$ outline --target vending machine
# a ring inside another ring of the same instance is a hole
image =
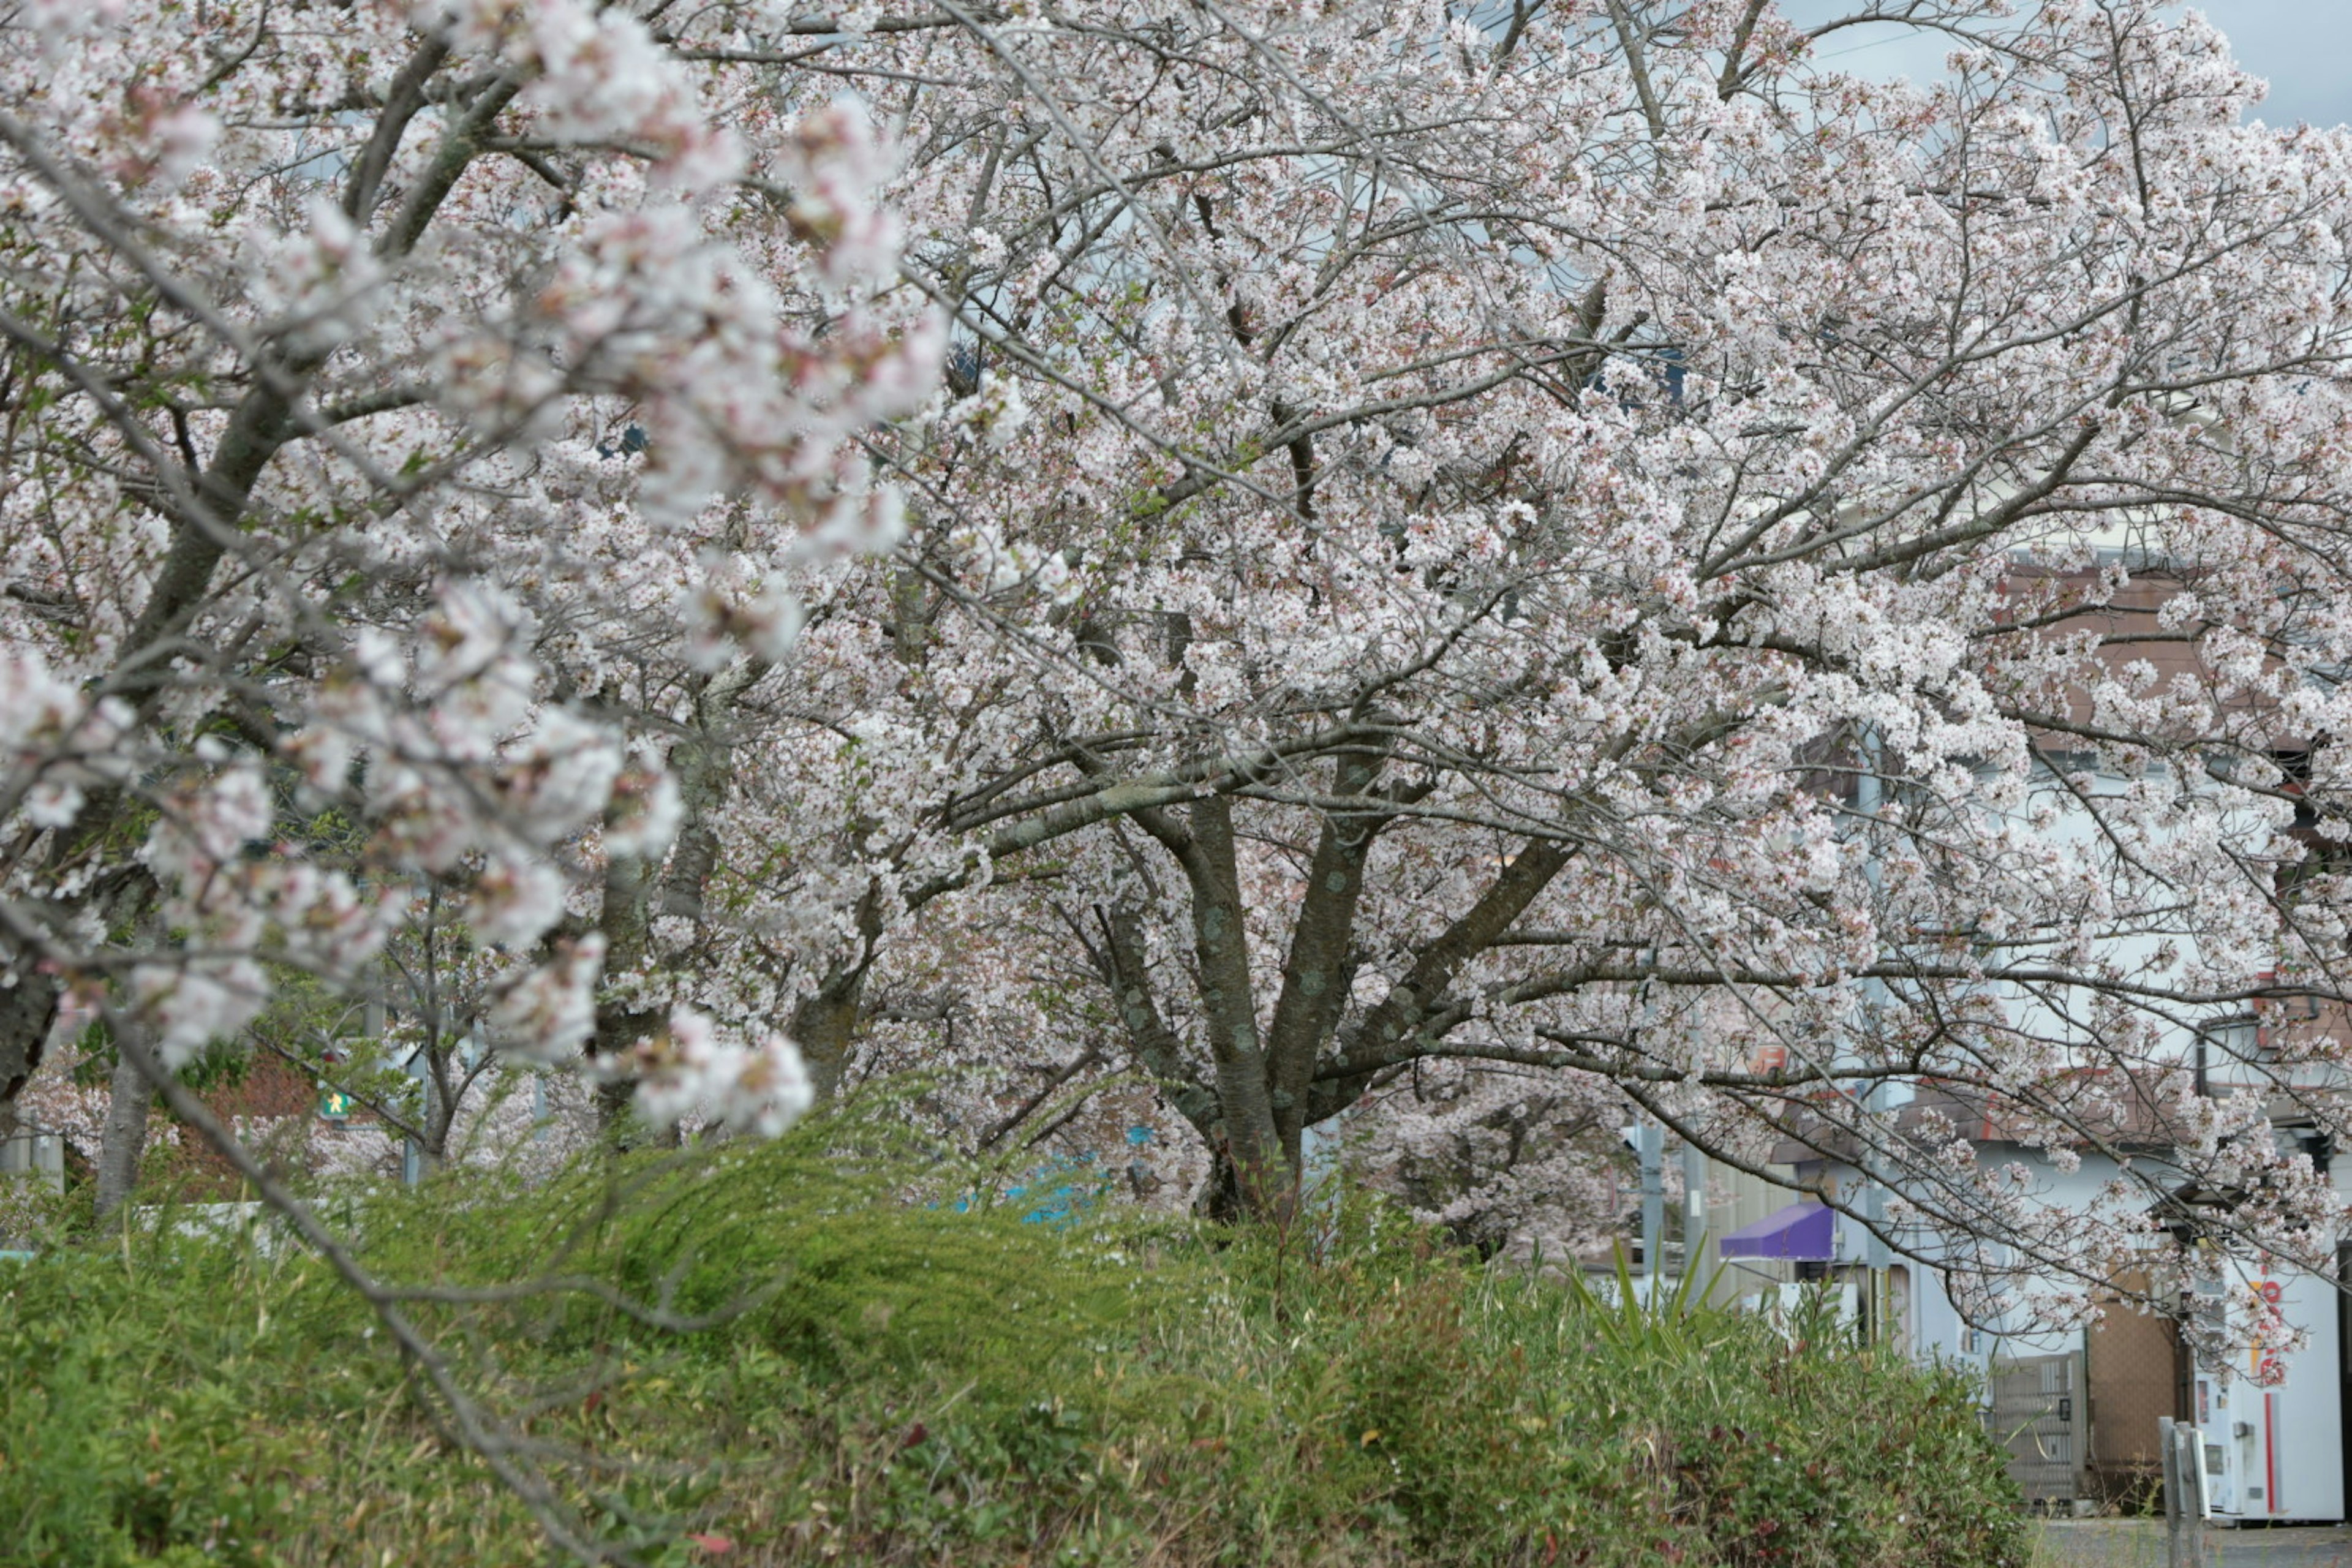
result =
[[[2192,1367],[2190,1419],[2200,1433],[2213,1519],[2242,1523],[2283,1521],[2338,1522],[2346,1520],[2342,1435],[2342,1373],[2336,1292],[2330,1282],[2299,1271],[2281,1269],[2225,1289],[2250,1289],[2306,1334],[2305,1346],[2281,1363],[2255,1348],[2242,1351],[2226,1366],[2199,1363]]]

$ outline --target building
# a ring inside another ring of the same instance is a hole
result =
[[[1971,1323],[1956,1305],[1935,1262],[1946,1243],[1929,1230],[1906,1232],[1900,1256],[1881,1270],[1871,1268],[1863,1227],[1828,1205],[1803,1197],[1757,1214],[1773,1189],[1745,1176],[1717,1187],[1709,1226],[1723,1269],[1719,1294],[1752,1298],[1812,1280],[1827,1285],[1871,1336],[1920,1356],[1975,1366],[1985,1380],[1988,1422],[2011,1455],[2011,1473],[2036,1505],[2127,1502],[2159,1485],[2156,1451],[2160,1417],[2190,1423],[2201,1431],[2216,1518],[2239,1522],[2344,1522],[2352,1493],[2352,1321],[2342,1286],[2352,1282],[2352,1242],[2339,1247],[2333,1279],[2284,1267],[2213,1276],[2182,1309],[2217,1318],[2225,1290],[2253,1291],[2305,1336],[2304,1348],[2282,1362],[2248,1348],[2226,1365],[2199,1361],[2171,1317],[2137,1311],[2124,1298],[2147,1287],[2146,1277],[2122,1278],[2098,1321],[2062,1331],[2037,1327],[2021,1305]],[[1983,1164],[2022,1166],[2034,1199],[2056,1206],[2085,1206],[2118,1173],[2116,1155],[2160,1170],[2174,1140],[2153,1094],[2123,1096],[2126,1114],[2100,1131],[2113,1154],[2085,1150],[2071,1168],[2013,1136],[1998,1105],[1929,1089],[1892,1114],[1898,1128],[1934,1114],[1965,1129]],[[1827,1150],[1788,1141],[1774,1152],[1793,1187],[1850,1194],[1860,1173]],[[2332,1147],[2281,1104],[2271,1131],[2291,1152],[2306,1153],[2344,1191],[2352,1171],[2336,1166]],[[2210,1068],[2208,1088],[2218,1095],[2259,1091],[2246,1074]]]

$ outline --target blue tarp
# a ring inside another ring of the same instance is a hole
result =
[[[1003,1189],[1000,1201],[1024,1209],[1022,1223],[1061,1226],[1071,1223],[1111,1191],[1117,1179],[1098,1155],[1091,1151],[1055,1159],[1029,1173],[1020,1183]],[[1140,1165],[1142,1152],[1155,1142],[1155,1129],[1139,1123],[1127,1129],[1126,1141],[1137,1156],[1130,1163],[1130,1173]],[[979,1200],[969,1194],[953,1202],[953,1212],[970,1212]]]

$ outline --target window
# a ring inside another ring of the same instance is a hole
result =
[[[2245,1063],[2260,1063],[2274,1059],[2274,1053],[2270,1050],[2259,1017],[2250,1014],[2219,1021],[2209,1029],[2209,1037],[2220,1056],[2231,1061]]]

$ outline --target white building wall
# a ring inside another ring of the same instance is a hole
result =
[[[2340,1521],[2347,1519],[2342,1301],[2334,1281],[2284,1266],[2227,1270],[2218,1288],[2233,1293],[2273,1289],[2285,1321],[2304,1332],[2306,1343],[2269,1371],[2275,1381],[2265,1386],[2263,1361],[2249,1349],[2227,1362],[2191,1364],[2191,1394],[2215,1475],[2215,1515],[2235,1522]],[[1919,1357],[1974,1367],[1988,1377],[1995,1361],[2086,1352],[2089,1342],[2084,1328],[2038,1328],[2030,1297],[2035,1290],[2079,1290],[2082,1283],[2046,1272],[2031,1277],[1998,1321],[1974,1331],[1964,1323],[1931,1263],[1940,1249],[1933,1235],[1922,1232],[1906,1238],[1906,1250],[1919,1255],[1910,1265],[1910,1349]],[[1987,1162],[2024,1163],[2033,1173],[2028,1191],[2040,1202],[2061,1207],[2086,1207],[2118,1170],[2105,1155],[2086,1155],[2075,1172],[2058,1171],[2032,1151],[1993,1144],[1982,1151]],[[1861,1257],[1860,1226],[1840,1217],[1839,1257]],[[2334,1173],[2338,1190],[2352,1190],[2352,1170]]]

